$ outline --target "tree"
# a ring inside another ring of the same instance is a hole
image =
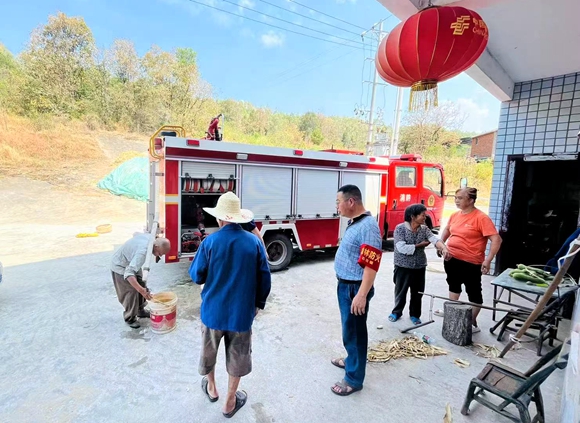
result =
[[[142,75],[142,71],[139,57],[135,49],[134,43],[128,40],[115,40],[112,48],[109,53],[109,71],[113,77],[122,83],[135,83]]]
[[[139,57],[132,42],[127,40],[116,40],[111,48],[105,55],[105,66],[110,79],[108,86],[110,96],[112,120],[131,130],[141,131],[152,130],[155,126],[156,105],[154,102],[153,89],[152,85],[146,81],[146,73]]]
[[[321,130],[321,126],[320,117],[316,113],[310,112],[306,112],[301,118],[299,128],[303,135],[304,140],[308,141],[312,139],[313,134],[316,129]],[[319,137],[321,134],[316,136]]]
[[[460,139],[457,133],[453,131],[460,129],[465,120],[466,116],[459,108],[456,104],[447,102],[438,107],[426,110],[421,110],[407,114],[404,119],[404,125],[401,129],[399,144],[400,151],[404,153],[412,153],[423,154],[431,147],[437,145],[442,145],[448,147],[458,144]]]
[[[311,139],[312,143],[318,146],[322,144],[324,141],[324,137],[320,128],[315,128],[313,132],[312,131]]]
[[[13,101],[11,101],[17,93],[20,80],[21,70],[17,62],[11,52],[6,49],[1,43],[0,46],[0,109],[8,108],[13,105]]]
[[[178,48],[175,53],[175,61],[173,67],[173,83],[171,87],[171,117],[173,121],[185,125],[190,122],[195,120],[201,109],[201,105],[211,96],[211,90],[208,84],[203,82],[200,77],[196,61],[197,55],[195,51],[190,48]]]
[[[42,113],[50,113],[77,117],[81,115],[86,105],[85,101],[90,97],[88,72],[94,64],[93,55],[95,48],[92,33],[82,18],[74,17],[67,17],[64,13],[59,13],[55,16],[50,16],[47,25],[38,28],[33,32],[28,47],[22,55],[22,60],[26,70],[26,79],[23,97],[26,111],[31,114]]]

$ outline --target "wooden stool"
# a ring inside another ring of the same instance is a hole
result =
[[[449,301],[444,303],[444,317],[442,329],[442,334],[443,338],[452,343],[461,346],[470,345],[472,342],[472,323],[473,319],[472,308],[471,306],[451,302]]]

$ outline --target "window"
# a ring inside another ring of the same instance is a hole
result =
[[[416,187],[416,167],[398,166],[396,168],[396,187]]]
[[[437,168],[425,167],[423,170],[423,186],[439,196],[443,196],[442,188],[442,175],[441,170]]]

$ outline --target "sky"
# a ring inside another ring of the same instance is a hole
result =
[[[215,95],[222,99],[230,98],[287,113],[301,114],[310,111],[331,115],[355,117],[355,110],[369,110],[371,102],[371,90],[374,70],[373,57],[377,47],[370,32],[361,39],[361,33],[384,18],[384,31],[390,30],[400,22],[375,0],[89,0],[30,0],[7,2],[2,7],[2,14],[12,18],[3,20],[0,26],[0,40],[12,53],[17,54],[25,48],[33,29],[46,23],[49,15],[63,12],[70,16],[82,16],[92,31],[98,48],[108,48],[116,38],[132,40],[139,54],[144,54],[153,44],[167,50],[189,46],[196,51],[202,77],[212,85]],[[456,101],[467,117],[462,129],[469,132],[481,133],[497,128],[500,102],[464,73],[439,85],[439,101]],[[377,114],[387,126],[392,125],[396,99],[396,87],[377,85],[375,100]],[[308,33],[310,38],[289,31]],[[404,111],[409,89],[405,89]],[[301,3],[324,13],[313,12]],[[226,10],[229,14],[203,5]]]

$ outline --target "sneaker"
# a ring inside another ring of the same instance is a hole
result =
[[[134,319],[126,322],[131,328],[136,329],[140,328],[141,326],[137,319],[136,318]]]
[[[142,318],[150,318],[150,312],[146,310],[140,310],[137,316],[137,317]]]
[[[436,310],[435,310],[433,314],[440,317],[444,317],[444,310],[438,309]]]
[[[481,329],[477,326],[472,326],[472,334],[473,334],[481,332]]]

